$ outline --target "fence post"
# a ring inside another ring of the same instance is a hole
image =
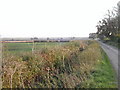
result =
[[[33,42],[32,45],[33,43],[32,48],[32,53],[34,53],[35,45],[34,39]]]

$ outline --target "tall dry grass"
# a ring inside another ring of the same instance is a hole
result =
[[[3,58],[4,62],[3,63],[3,88],[55,88],[62,87],[69,88],[73,88],[85,81],[89,78],[89,73],[94,70],[94,66],[98,63],[101,57],[99,44],[94,41],[75,41],[73,42],[69,42],[71,43],[65,45],[53,48],[45,48],[41,50],[37,50],[36,52],[32,53],[30,52],[24,53],[21,55],[16,56],[9,53],[5,53],[5,56]]]

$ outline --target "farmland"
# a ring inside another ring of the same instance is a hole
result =
[[[3,49],[6,51],[13,53],[20,53],[27,52],[31,52],[33,47],[33,43],[4,43],[4,45]],[[52,48],[60,46],[64,44],[67,44],[69,42],[58,42],[60,43],[56,42],[48,42],[50,43],[44,42],[40,42],[42,43],[34,43],[35,48],[33,49],[38,50],[45,48]]]
[[[88,40],[84,41],[80,41],[64,42],[50,42],[30,43],[3,43],[3,77],[2,75],[3,83],[3,88],[115,88],[118,86],[115,84],[112,82],[116,82],[115,77],[114,71],[113,71],[106,55],[99,45],[96,41]],[[33,49],[35,50],[33,52],[32,48]]]

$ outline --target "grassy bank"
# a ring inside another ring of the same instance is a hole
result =
[[[94,67],[96,67],[92,72],[91,70],[90,79],[83,83],[82,82],[82,86],[83,86],[87,88],[117,88],[117,80],[115,71],[113,69],[111,63],[110,65],[110,61],[108,57],[105,52],[101,49],[102,59],[103,60],[99,60],[101,61]]]
[[[17,51],[16,55],[12,54],[10,50],[10,46],[8,52],[5,52],[3,56],[3,69],[4,73],[2,79],[3,77],[3,88],[85,88],[90,87],[88,88],[94,87],[92,88],[99,87],[99,88],[106,87],[116,87],[114,83],[114,73],[106,56],[101,49],[98,43],[94,41],[73,41],[75,42],[70,42],[63,45],[58,45],[57,43],[57,46],[52,44],[52,48],[49,48],[50,43],[47,44],[47,47],[39,47],[33,54],[30,50],[30,52],[26,52],[26,51],[21,54]],[[108,82],[109,83],[111,84],[109,86]]]

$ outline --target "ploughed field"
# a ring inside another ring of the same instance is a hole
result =
[[[2,78],[3,82],[3,88],[63,88],[97,88],[95,87],[102,88],[106,88],[111,87],[115,88],[117,87],[115,83],[115,78],[114,72],[109,63],[105,54],[99,45],[96,41],[88,40],[85,41],[81,41],[61,42],[50,42],[30,43],[3,43],[3,74]]]

